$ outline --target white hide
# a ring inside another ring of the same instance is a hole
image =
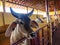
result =
[[[27,33],[26,30],[25,30],[23,25],[21,24],[17,24],[17,25],[14,31],[12,31],[10,39],[10,43],[11,45],[17,41],[23,38],[24,36],[27,37]],[[17,45],[27,45],[27,40],[25,40],[25,41]]]

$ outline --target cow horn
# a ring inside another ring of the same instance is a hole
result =
[[[19,16],[27,15],[29,18],[33,13],[34,9],[29,13],[27,14],[17,13],[13,11],[11,7],[10,6],[11,13],[14,17],[19,18],[21,17]]]

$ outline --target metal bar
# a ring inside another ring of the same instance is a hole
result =
[[[55,12],[54,16],[56,16],[57,21],[58,19],[57,10],[56,5],[57,7],[57,2],[56,4],[57,0],[54,0],[54,12]]]
[[[48,7],[49,8],[48,0],[45,0],[45,4],[46,10],[47,19],[47,23],[51,22],[50,21],[49,11]]]
[[[54,0],[54,12],[55,12],[54,16],[56,16],[56,0]]]
[[[42,27],[42,44],[44,45],[44,31]]]
[[[47,34],[48,32],[47,36],[48,34],[49,45],[52,45],[52,31],[51,22],[49,14],[49,1],[47,0],[45,0],[45,5],[46,9],[47,21],[48,26],[47,27]],[[48,28],[49,25],[50,28]]]

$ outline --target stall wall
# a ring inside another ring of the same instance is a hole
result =
[[[0,26],[4,25],[3,24],[2,13],[0,13]]]
[[[13,14],[8,13],[4,13],[5,24],[11,24],[16,18],[11,15]]]

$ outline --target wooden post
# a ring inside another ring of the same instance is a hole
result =
[[[2,13],[3,25],[5,26],[4,14],[5,12],[5,0],[2,1],[3,5],[3,13]]]
[[[26,7],[27,9],[27,14],[28,12],[28,7]]]
[[[57,27],[59,22],[58,20],[58,16],[56,12],[57,12],[56,5],[56,0],[54,0],[54,12],[55,12],[54,16],[57,16],[55,18],[55,22],[58,22],[54,24],[56,24]]]
[[[38,9],[37,11],[37,16],[38,14]]]
[[[42,45],[44,45],[44,29],[42,27]]]
[[[37,12],[36,18],[38,18],[38,9]]]
[[[48,10],[49,7],[48,0],[45,0],[45,5],[46,9],[47,21],[48,27],[47,27],[48,39],[49,44],[47,45],[52,45],[52,31],[51,22],[49,14],[49,8]],[[49,27],[51,28],[48,28]]]

